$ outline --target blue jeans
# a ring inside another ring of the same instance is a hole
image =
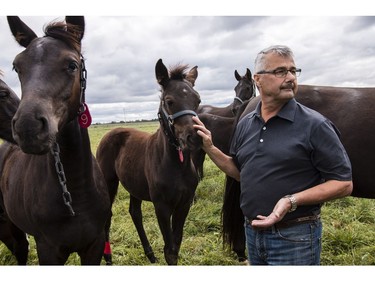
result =
[[[246,241],[249,258],[249,263],[252,265],[319,265],[320,263],[322,224],[320,220],[303,223],[279,229],[275,226],[265,230],[256,230],[246,223],[245,224]]]

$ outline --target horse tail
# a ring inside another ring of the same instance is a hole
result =
[[[243,261],[247,259],[246,257],[245,250],[246,247],[244,227],[244,216],[240,207],[240,183],[233,178],[226,176],[224,199],[222,210],[222,227],[223,243],[223,247],[232,250],[237,254],[239,261]]]

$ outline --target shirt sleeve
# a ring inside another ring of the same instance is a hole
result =
[[[339,180],[343,181],[352,180],[352,172],[350,160],[344,147],[340,140],[338,131],[332,122],[327,119],[321,123],[312,131],[311,138],[312,152],[311,156],[313,164],[319,171],[323,179],[328,180]]]
[[[232,157],[235,164],[240,171],[240,166],[237,157],[237,151],[238,147],[239,133],[240,129],[238,125],[238,123],[232,137],[230,145],[229,154]]]

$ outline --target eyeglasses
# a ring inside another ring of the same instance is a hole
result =
[[[277,68],[277,69],[270,71],[260,71],[255,74],[274,74],[276,77],[281,78],[285,78],[287,75],[289,71],[293,76],[298,77],[301,73],[301,69],[295,68],[295,69]]]

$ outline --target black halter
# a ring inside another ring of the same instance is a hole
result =
[[[160,107],[159,106],[158,116],[159,122],[165,134],[168,138],[168,142],[172,145],[178,150],[180,150],[181,149],[180,144],[176,136],[175,135],[174,128],[173,123],[174,125],[174,120],[182,116],[186,115],[190,115],[197,116],[196,112],[192,110],[183,110],[173,114],[168,114],[164,106],[164,102],[162,100]]]

